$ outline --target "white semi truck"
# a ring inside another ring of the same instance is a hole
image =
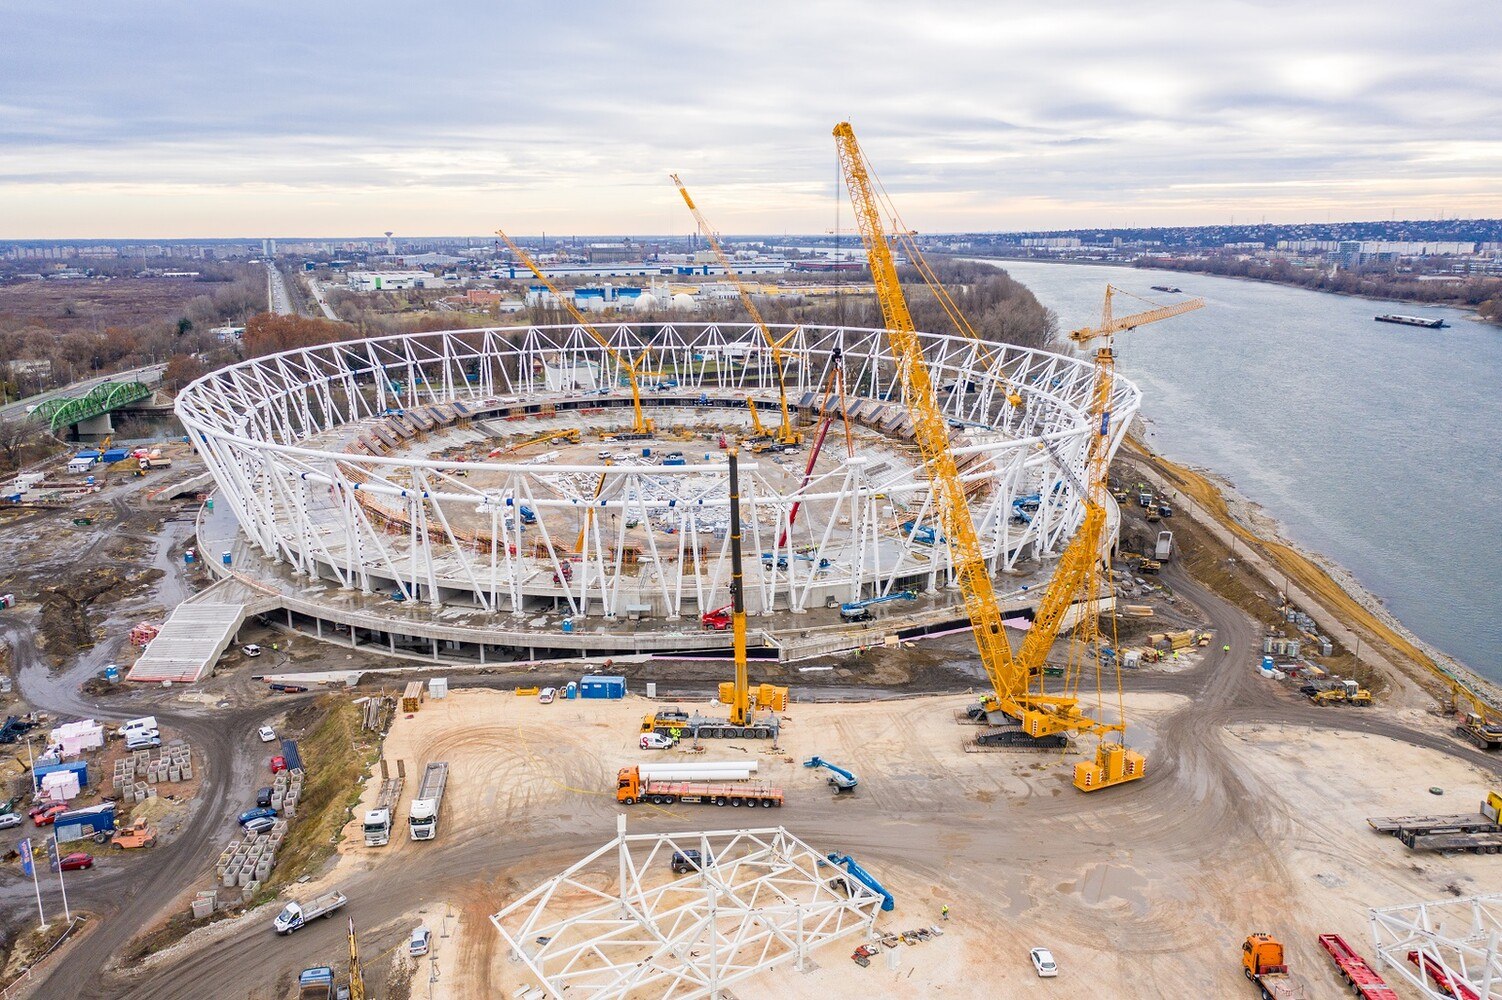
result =
[[[383,846],[389,843],[393,818],[404,782],[404,769],[402,760],[397,762],[397,773],[394,777],[389,775],[385,759],[381,762],[382,772],[382,782],[374,808],[366,812],[363,827],[366,847]]]
[[[426,765],[418,790],[418,796],[411,801],[409,816],[409,828],[411,840],[433,840],[436,836],[448,770],[447,762],[433,762]]]

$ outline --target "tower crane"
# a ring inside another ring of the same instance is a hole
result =
[[[796,330],[779,340],[768,327],[748,290],[730,261],[714,231],[697,207],[686,187],[675,172],[670,176],[699,227],[705,235],[722,267],[735,287],[745,309],[759,328],[771,352],[778,385],[781,414],[781,423],[774,437],[778,445],[800,445],[804,436],[793,428],[787,396],[783,355],[781,349]]]
[[[576,323],[586,331],[608,354],[627,375],[632,396],[634,417],[633,432],[638,435],[650,435],[653,430],[652,421],[645,416],[642,406],[638,372],[634,363],[613,348],[607,338],[594,328],[575,305],[570,297],[564,295],[546,276],[534,260],[503,231],[498,229],[496,233],[506,244],[511,251],[558,300],[570,314]]]
[[[900,381],[903,400],[913,424],[915,437],[934,487],[939,517],[983,665],[994,693],[982,702],[985,708],[1019,721],[1026,736],[1034,740],[1075,732],[1100,736],[1095,762],[1080,761],[1075,768],[1075,786],[1086,792],[1141,778],[1146,759],[1118,742],[1125,729],[1124,721],[1109,723],[1086,716],[1074,694],[1045,694],[1042,671],[1013,654],[981,546],[949,444],[949,434],[898,277],[893,250],[883,224],[873,178],[850,124],[842,121],[834,130],[841,166],[862,235]],[[1084,490],[1086,507],[1085,526],[1065,553],[1039,610],[1058,605],[1067,609],[1099,558],[1099,542],[1104,523],[1104,510]],[[1109,384],[1096,383],[1092,405],[1095,412],[1104,414],[1109,402]],[[1093,424],[1102,441],[1097,462],[1104,465],[1109,417]]]

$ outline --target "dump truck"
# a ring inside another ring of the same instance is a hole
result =
[[[1161,563],[1169,561],[1172,555],[1173,541],[1173,531],[1163,530],[1158,533],[1154,554],[1154,558]]]
[[[116,849],[129,849],[148,848],[155,845],[157,837],[157,832],[146,819],[141,818],[133,821],[129,827],[118,830],[114,835],[111,842]]]
[[[398,760],[396,776],[387,775],[386,762],[382,760],[382,782],[374,808],[366,812],[363,826],[366,847],[383,846],[389,843],[392,824],[392,817],[399,801],[401,791],[404,784],[404,768],[402,762]]]
[[[351,990],[337,982],[333,969],[327,966],[306,968],[299,974],[297,1000],[348,1000]]]
[[[618,775],[617,800],[622,804],[650,803],[656,805],[668,805],[679,802],[697,804],[712,804],[718,806],[780,807],[783,803],[782,789],[760,784],[699,781],[656,781],[642,778],[638,766],[620,768]]]
[[[412,840],[433,840],[436,836],[448,769],[448,762],[433,762],[426,765],[419,787],[417,797],[412,800],[409,813],[409,832]]]
[[[292,899],[274,919],[274,929],[278,935],[287,935],[301,928],[314,919],[330,916],[346,904],[347,898],[341,891],[333,890],[305,903]]]
[[[1302,980],[1291,975],[1285,961],[1283,945],[1269,934],[1259,932],[1248,936],[1243,945],[1243,971],[1245,976],[1257,986],[1263,1000],[1307,1000],[1308,992]]]

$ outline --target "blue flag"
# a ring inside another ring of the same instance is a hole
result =
[[[28,877],[34,877],[34,865],[30,838],[23,838],[19,844],[19,850],[21,861],[23,874]]]

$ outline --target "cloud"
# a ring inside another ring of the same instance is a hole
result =
[[[1472,4],[1382,2],[1071,4],[1063,12],[1011,3],[856,3],[475,5],[428,9],[376,0],[356,6],[162,2],[145,5],[48,5],[9,15],[0,51],[0,236],[354,234],[397,228],[410,233],[484,233],[501,223],[516,231],[686,232],[692,227],[665,175],[678,168],[713,222],[725,232],[824,231],[835,224],[833,122],[848,117],[910,224],[927,231],[1223,221],[1229,213],[1286,218],[1495,213],[1502,177],[1502,93],[1489,78],[1495,57]]]

